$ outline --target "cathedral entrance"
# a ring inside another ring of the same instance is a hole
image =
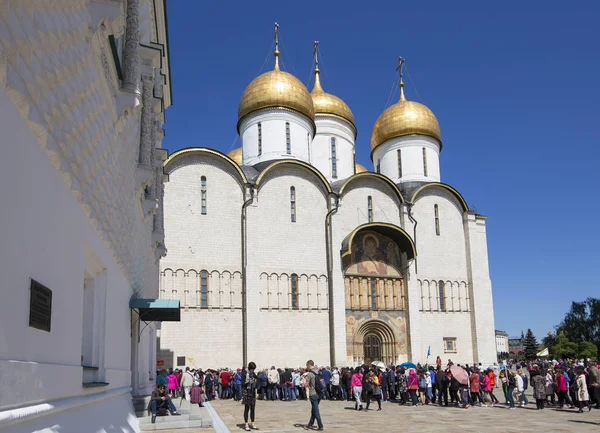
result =
[[[400,228],[387,224],[372,223],[362,226],[350,235],[342,249],[342,258],[344,265],[346,320],[346,345],[348,362],[355,365],[377,361],[381,361],[389,365],[406,358],[408,354],[406,313],[407,305],[405,275],[409,260],[414,258],[414,247],[408,235]]]
[[[375,361],[381,361],[382,357],[382,341],[377,335],[373,334],[367,334],[363,340],[364,362],[368,365]]]

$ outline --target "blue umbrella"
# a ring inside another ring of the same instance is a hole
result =
[[[400,367],[409,368],[416,368],[416,365],[414,363],[410,362],[405,362],[401,364],[400,363]]]

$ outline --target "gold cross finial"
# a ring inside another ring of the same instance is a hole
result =
[[[399,71],[399,79],[400,95],[400,99],[401,101],[405,100],[404,92],[403,89],[404,85],[403,80],[403,66],[405,62],[405,59],[400,56],[398,59],[398,66],[395,70]]]
[[[314,92],[324,91],[323,90],[320,83],[320,73],[318,59],[318,49],[319,41],[314,41],[314,46],[313,53],[315,65],[315,71],[314,69],[315,77],[315,81],[313,89],[313,93]]]
[[[275,49],[274,53],[275,59],[275,70],[279,70],[279,60],[278,60],[280,53],[278,48],[279,32],[279,25],[276,21],[274,24],[274,29]]]

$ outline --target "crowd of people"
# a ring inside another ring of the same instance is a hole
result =
[[[214,399],[233,399],[244,404],[245,429],[249,431],[254,428],[255,404],[257,399],[276,401],[311,400],[311,419],[307,427],[312,429],[316,420],[318,430],[323,428],[317,404],[324,399],[330,400],[353,401],[355,410],[371,410],[371,402],[377,402],[377,410],[382,410],[382,402],[388,401],[414,406],[433,404],[466,408],[473,406],[495,406],[501,404],[496,394],[503,398],[505,406],[511,409],[528,405],[527,389],[531,387],[537,410],[542,410],[546,407],[575,408],[592,410],[592,403],[600,410],[600,380],[597,362],[564,361],[514,362],[504,365],[485,368],[481,366],[456,365],[450,360],[444,365],[438,356],[435,365],[424,365],[408,363],[397,366],[386,366],[381,363],[356,367],[332,368],[328,367],[316,368],[310,360],[305,368],[269,368],[258,372],[253,362],[244,369],[208,369],[162,370],[157,377],[157,385],[162,385],[170,397],[179,396],[199,405]]]

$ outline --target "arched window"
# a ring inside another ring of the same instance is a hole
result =
[[[206,215],[207,213],[207,181],[205,176],[201,176],[201,214]]]
[[[336,140],[335,138],[331,138],[331,154],[332,174],[332,178],[336,179],[337,177],[337,159],[336,144]]]
[[[438,237],[440,234],[439,215],[438,205],[436,203],[434,206],[435,228],[436,234]]]
[[[427,156],[426,149],[424,146],[422,149],[423,160],[423,164],[424,176],[428,176],[427,160]]]
[[[290,127],[290,123],[288,122],[287,121],[285,125],[286,127],[286,150],[287,154],[291,154],[291,144]]]
[[[402,162],[401,153],[401,149],[398,149],[397,151],[397,155],[398,173],[398,177],[401,178],[402,176]]]
[[[208,272],[204,270],[202,271],[201,272],[201,300],[200,304],[202,308],[207,308],[208,306]]]
[[[376,168],[376,172],[379,173],[380,173],[381,167],[381,162],[379,159],[377,162]]]
[[[292,309],[298,309],[299,307],[298,281],[298,277],[296,274],[292,274],[291,277],[291,303]]]
[[[376,311],[377,307],[377,282],[375,278],[371,278],[370,281],[370,289],[371,305],[371,309]]]
[[[295,188],[293,185],[290,189],[290,204],[291,218],[291,222],[296,222],[296,199]]]
[[[368,221],[369,223],[373,222],[373,209],[372,200],[372,196],[368,196]]]
[[[260,121],[257,126],[258,128],[258,156],[262,155],[262,129]]]
[[[439,301],[440,311],[446,311],[445,289],[444,281],[440,280],[439,279],[438,285],[439,297]]]

